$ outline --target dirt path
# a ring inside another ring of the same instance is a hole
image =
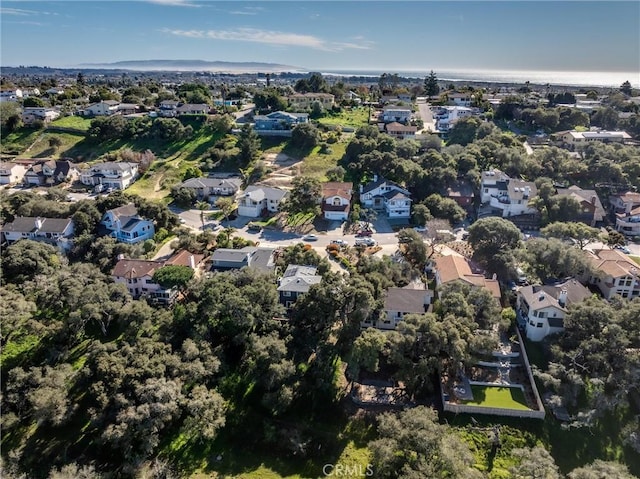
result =
[[[282,153],[271,153],[264,156],[263,161],[268,168],[274,168],[274,170],[265,177],[266,178],[259,182],[263,185],[286,188],[291,188],[293,178],[300,175],[301,161]]]

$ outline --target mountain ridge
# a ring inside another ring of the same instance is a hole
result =
[[[87,68],[99,68],[124,69],[145,71],[158,70],[195,71],[204,70],[225,72],[229,71],[250,73],[255,72],[307,71],[295,66],[264,62],[238,62],[218,61],[196,60],[181,60],[156,59],[152,60],[129,60],[113,62],[91,63],[85,63],[78,65],[78,67]]]

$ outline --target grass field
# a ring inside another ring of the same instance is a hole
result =
[[[640,265],[640,257],[636,256],[630,256],[631,259],[635,262]]]
[[[58,119],[52,122],[50,126],[55,127],[72,128],[80,130],[87,131],[90,127],[92,119],[90,119],[77,116],[67,116]]]
[[[320,148],[318,147],[314,148],[310,154],[304,158],[301,168],[301,173],[306,176],[317,178],[321,181],[327,181],[326,174],[328,170],[337,166],[338,162],[344,155],[346,149],[347,143],[343,142],[341,142],[330,145],[331,153],[327,154],[322,154],[319,152]]]
[[[6,134],[3,130],[2,135],[2,140],[0,143],[0,150],[2,154],[19,155],[22,153],[36,140],[43,130],[36,129],[32,128],[22,127],[13,132]]]
[[[85,136],[81,134],[45,131],[33,144],[31,148],[21,156],[31,158],[55,158],[66,157],[65,153],[73,148],[79,143],[85,140]],[[55,137],[61,141],[60,147],[51,147],[49,143],[50,139]]]
[[[471,385],[474,398],[472,401],[464,401],[464,404],[483,407],[504,408],[520,410],[529,410],[530,408],[526,405],[526,401],[523,393],[521,389],[513,387],[503,387],[491,386]]]
[[[339,114],[330,114],[318,120],[319,124],[330,126],[344,126],[356,128],[367,125],[369,116],[369,109],[366,107],[357,107],[350,110],[343,109]]]

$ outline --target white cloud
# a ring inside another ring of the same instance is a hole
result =
[[[23,9],[4,7],[0,7],[0,15],[8,15],[23,16],[46,15],[58,15],[58,13],[49,12],[45,11],[38,11]]]
[[[233,41],[242,41],[275,45],[286,45],[304,47],[320,50],[331,51],[339,51],[347,49],[370,49],[374,43],[369,41],[349,42],[330,42],[314,36],[285,32],[264,30],[249,28],[240,28],[233,30],[178,30],[165,28],[162,31],[173,35],[194,38]]]

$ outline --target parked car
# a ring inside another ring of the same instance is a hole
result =
[[[308,234],[303,237],[303,240],[308,241],[317,241],[318,239],[318,237],[316,235],[312,234]]]
[[[424,233],[424,232],[428,232],[428,228],[425,226],[415,226],[413,229],[417,232]]]
[[[372,236],[373,232],[370,230],[360,230],[356,233],[356,237],[368,237]]]
[[[376,246],[377,242],[373,239],[369,237],[365,237],[367,238],[357,238],[355,241],[355,246],[362,245],[369,247]]]
[[[624,245],[616,245],[615,248],[620,250],[621,251],[626,254],[631,254],[631,250],[626,246]]]
[[[336,239],[331,241],[331,244],[333,244],[343,247],[349,246],[348,245],[347,241],[340,239]]]
[[[258,232],[262,230],[262,226],[259,225],[254,223],[249,223],[247,227],[247,230],[250,232]]]

